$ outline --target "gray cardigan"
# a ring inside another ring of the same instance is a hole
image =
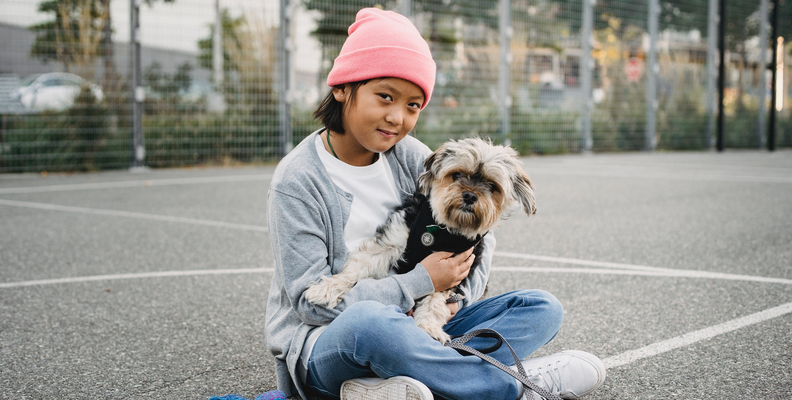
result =
[[[344,232],[353,196],[334,185],[320,159],[313,141],[320,130],[310,135],[281,160],[275,171],[268,193],[268,226],[275,270],[271,283],[266,314],[266,339],[268,350],[275,356],[278,387],[290,397],[298,393],[306,399],[303,384],[298,377],[297,364],[308,333],[313,327],[327,325],[350,305],[358,301],[373,300],[409,311],[414,306],[415,300],[432,293],[434,288],[427,271],[420,263],[411,272],[377,280],[369,279],[359,282],[333,310],[307,303],[303,294],[310,283],[317,281],[323,276],[337,273],[342,270],[347,254],[344,238]],[[423,171],[423,161],[431,152],[429,148],[412,136],[407,136],[384,154],[390,164],[396,184],[402,197],[410,196],[415,191],[417,178]],[[464,306],[483,295],[488,277],[495,240],[489,233],[485,238],[485,246],[480,266],[460,285],[467,298],[459,305]]]

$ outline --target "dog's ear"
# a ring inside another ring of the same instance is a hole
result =
[[[531,181],[527,174],[520,170],[519,170],[513,175],[514,189],[514,193],[515,199],[521,203],[525,213],[529,216],[533,215],[536,211],[536,202]]]
[[[438,152],[434,151],[424,162],[425,171],[419,175],[418,182],[418,189],[423,196],[429,197],[430,192],[432,184],[434,180],[433,166],[437,159]]]
[[[424,196],[429,197],[435,179],[437,179],[439,171],[442,169],[444,160],[450,156],[452,153],[447,144],[442,145],[425,159],[424,164],[425,171],[418,177],[418,189]]]

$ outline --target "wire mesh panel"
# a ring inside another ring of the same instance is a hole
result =
[[[726,3],[726,35],[725,39],[726,59],[725,89],[724,96],[725,130],[724,144],[728,147],[757,148],[761,146],[761,140],[757,130],[759,102],[764,101],[759,94],[761,74],[765,74],[768,59],[760,60],[760,48],[765,43],[759,43],[758,36],[761,18],[759,11],[760,2],[747,0],[733,0]]]
[[[455,1],[432,0],[420,1],[413,0],[413,18],[422,34],[428,39],[438,70],[433,100],[423,112],[417,128],[418,136],[432,147],[447,139],[478,135],[495,138],[499,126],[496,89],[498,80],[499,42],[498,1],[465,0]]]
[[[141,42],[141,87],[136,91],[132,80],[130,15],[135,2],[100,0],[43,0],[37,3],[24,0],[2,0],[3,19],[0,23],[4,48],[0,65],[2,131],[0,137],[0,171],[69,170],[129,167],[132,160],[133,97],[142,103],[141,126],[145,151],[145,164],[153,167],[208,163],[245,162],[276,159],[279,155],[276,86],[277,4],[248,1],[193,1],[153,0],[140,3],[140,30],[133,36]],[[215,20],[220,20],[220,64],[213,61]]]
[[[708,50],[708,40],[718,32],[709,26],[710,1],[660,1],[657,21],[660,32],[656,37],[649,36],[649,2],[645,0],[600,0],[595,3],[592,37],[582,39],[593,41],[592,93],[584,93],[580,85],[583,76],[581,31],[582,1],[511,0],[509,16],[510,131],[506,133],[512,144],[523,153],[575,152],[581,149],[581,109],[588,98],[594,104],[591,116],[594,151],[640,150],[647,147],[647,121],[650,111],[654,106],[654,138],[657,149],[705,149],[711,145],[713,106],[717,93],[707,84],[717,78],[706,66],[715,46]],[[340,0],[306,3],[310,9],[319,11],[319,27],[313,34],[322,44],[323,74],[328,72],[346,34],[346,29],[359,7],[377,6],[408,13],[429,42],[438,65],[438,76],[434,100],[423,113],[416,131],[422,139],[432,146],[448,138],[475,135],[503,138],[498,112],[499,30],[502,26],[495,1],[426,1],[360,2]],[[726,146],[731,147],[757,147],[761,138],[758,109],[758,60],[750,62],[759,52],[758,34],[759,6],[755,1],[729,0],[727,14],[731,14],[727,28]],[[655,41],[658,63],[656,71],[649,70],[650,41]],[[653,101],[646,100],[650,73],[655,73]]]
[[[271,159],[278,156],[278,124],[276,91],[275,87],[277,28],[268,24],[261,15],[222,8],[220,16],[222,31],[221,62],[218,75],[196,80],[192,75],[195,69],[201,69],[206,76],[216,68],[213,57],[215,24],[210,27],[207,37],[198,40],[197,66],[187,62],[177,65],[174,72],[168,74],[156,60],[144,68],[143,84],[147,89],[143,115],[147,164],[154,166],[237,161],[246,162]]]
[[[714,83],[715,76],[707,74],[708,60],[708,41],[710,35],[717,36],[717,31],[711,31],[708,22],[708,1],[661,1],[660,6],[659,25],[662,32],[657,39],[658,43],[657,115],[657,131],[658,149],[703,149],[710,145],[709,130],[710,120],[708,112],[715,110],[714,103],[716,96]],[[708,93],[707,81],[711,77],[713,85]],[[718,37],[713,37],[713,49]],[[707,102],[711,102],[709,110]]]
[[[567,1],[557,2],[530,0],[512,1],[513,34],[512,39],[512,94],[513,104],[512,143],[522,152],[553,153],[578,151],[580,147],[579,119],[581,106],[585,98],[580,84],[581,74],[581,44],[580,40],[581,14],[580,2]]]
[[[422,112],[414,133],[432,148],[448,139],[478,135],[509,142],[523,154],[656,149],[705,149],[712,146],[716,99],[715,74],[717,0],[659,0],[656,14],[649,12],[653,0],[264,0],[0,0],[0,172],[126,168],[141,154],[145,165],[154,167],[276,160],[283,155],[285,141],[296,143],[320,126],[310,115],[328,90],[325,81],[358,10],[364,7],[380,7],[407,15],[427,40],[438,67],[433,101]],[[725,147],[757,148],[767,139],[763,119],[775,109],[776,145],[792,146],[791,90],[792,8],[788,0],[780,0],[778,35],[784,39],[778,60],[773,60],[771,34],[762,40],[762,21],[769,25],[773,1],[765,14],[759,0],[726,0]],[[141,43],[140,85],[134,84],[130,41]],[[770,104],[770,71],[778,65],[778,102]],[[145,155],[133,151],[133,132],[140,127]],[[139,6],[140,30],[134,35],[130,26],[135,4]],[[136,101],[141,105],[139,120],[132,109]],[[657,69],[649,66],[656,55]],[[584,19],[588,9],[591,25]]]
[[[611,0],[597,3],[594,9],[594,39],[593,56],[595,63],[593,92],[592,96],[595,104],[592,125],[594,150],[636,150],[643,149],[645,144],[646,115],[645,70],[647,47],[643,44],[647,34],[647,1]],[[628,74],[627,69],[631,62],[639,65],[636,69],[639,73]]]
[[[114,48],[107,40],[112,28],[108,1],[73,0],[69,1],[43,1],[37,4],[4,4],[4,21],[1,26],[4,46],[3,58],[0,62],[0,119],[0,171],[22,171],[48,169],[80,169],[109,168],[127,166],[129,158],[128,132],[128,116],[123,107],[125,101],[124,80],[120,78],[126,72],[114,62]],[[8,21],[25,23],[20,26]]]

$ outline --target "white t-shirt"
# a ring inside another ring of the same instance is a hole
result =
[[[345,227],[345,241],[348,251],[354,251],[363,239],[374,235],[377,227],[384,223],[391,210],[400,203],[400,199],[393,175],[386,157],[381,156],[371,165],[362,167],[352,166],[336,158],[326,150],[321,136],[317,134],[315,142],[320,158],[334,183],[343,190],[353,195],[349,218]]]

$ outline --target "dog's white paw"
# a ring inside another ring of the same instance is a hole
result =
[[[306,290],[305,297],[311,303],[323,306],[329,308],[333,308],[339,304],[345,294],[348,292],[349,288],[329,279],[322,280],[324,281],[313,284]]]
[[[446,306],[445,302],[449,295],[448,293],[438,292],[421,299],[415,309],[414,316],[416,325],[437,340],[444,344],[450,340],[450,336],[442,328],[450,318],[451,314],[450,309]]]
[[[419,327],[428,333],[432,337],[437,340],[444,345],[452,339],[442,328],[442,326],[439,327],[435,326],[425,326],[427,325],[421,326],[419,324]]]
[[[430,336],[444,344],[450,340],[450,336],[443,330],[443,326],[448,319],[449,318],[442,313],[437,313],[429,312],[428,307],[418,307],[413,315],[417,326],[429,334]],[[448,313],[450,317],[450,312],[448,312]]]

